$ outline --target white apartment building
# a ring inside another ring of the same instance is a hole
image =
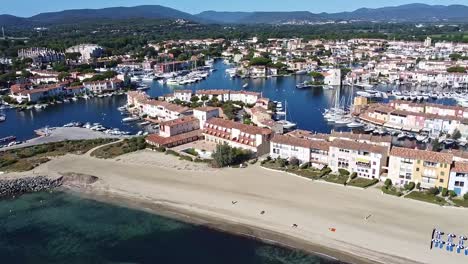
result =
[[[455,161],[450,173],[449,185],[448,189],[454,191],[457,195],[458,196],[462,196],[467,193],[468,193],[468,164],[467,162],[463,162]]]
[[[212,118],[220,117],[220,109],[216,107],[198,107],[193,110],[193,114],[199,121],[199,127],[202,128],[205,126],[206,121]]]
[[[286,159],[297,158],[301,164],[305,163],[310,162],[312,166],[320,168],[328,164],[329,149],[330,143],[324,140],[317,140],[302,138],[286,135],[281,135],[277,134],[272,138],[270,146],[270,157],[275,158],[273,159],[279,158]]]
[[[325,73],[323,73],[324,77],[324,84],[327,85],[336,86],[340,86],[341,84],[341,69],[332,69]]]
[[[269,143],[271,138],[272,132],[270,129],[262,128],[243,124],[228,120],[217,118],[212,118],[207,120],[203,129],[203,133],[206,141],[218,144],[222,144],[226,143],[232,147],[234,147],[252,151],[258,155],[269,153],[270,149]]]
[[[160,128],[159,135],[163,137],[169,137],[197,130],[200,128],[199,124],[200,124],[199,120],[193,116],[187,116],[171,120],[162,122],[160,124]]]
[[[86,62],[94,58],[100,57],[103,54],[104,50],[101,46],[94,44],[81,44],[79,45],[73,46],[67,49],[66,48],[66,53],[80,53],[81,55],[81,61]]]
[[[335,173],[340,169],[348,170],[351,173],[356,172],[358,177],[374,179],[380,179],[380,176],[383,172],[383,168],[386,164],[387,156],[388,158],[389,147],[358,142],[350,140],[336,139],[330,143],[329,160],[329,166]]]
[[[87,82],[83,83],[84,86],[87,90],[96,94],[100,94],[104,92],[108,92],[115,91],[121,89],[123,83],[122,81],[117,79],[116,79],[111,80],[97,81],[91,82]]]

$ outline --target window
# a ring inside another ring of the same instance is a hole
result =
[[[439,179],[439,182],[442,183],[444,182],[444,179]]]
[[[446,175],[444,174],[446,173],[442,171],[440,174],[442,176]]]
[[[416,168],[416,170],[418,173],[420,169],[418,168]]]

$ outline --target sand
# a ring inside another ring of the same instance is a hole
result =
[[[402,263],[467,263],[468,257],[429,248],[432,229],[436,226],[447,232],[468,235],[468,210],[434,205],[392,196],[384,195],[376,188],[363,190],[316,182],[284,173],[267,170],[255,165],[245,169],[212,169],[203,164],[184,162],[172,156],[150,151],[143,151],[119,157],[114,160],[101,160],[86,156],[69,155],[57,158],[35,169],[34,174],[46,175],[56,177],[63,173],[72,172],[97,176],[101,180],[83,191],[122,199],[113,202],[126,200],[149,207],[170,209],[181,214],[197,216],[207,222],[219,223],[217,227],[224,229],[230,226],[245,227],[253,235],[257,235],[305,249],[319,248],[323,252],[353,262]],[[329,228],[335,228],[337,232],[331,232]],[[297,228],[293,228],[292,224],[297,224]]]

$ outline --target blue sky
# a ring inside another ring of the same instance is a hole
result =
[[[228,11],[290,11],[305,10],[313,12],[330,12],[351,11],[361,7],[368,7],[372,8],[393,5],[391,6],[417,2],[431,4],[463,4],[468,5],[468,0],[382,0],[70,0],[2,0],[0,7],[0,14],[11,14],[24,17],[31,16],[41,12],[56,11],[67,9],[96,8],[119,6],[129,6],[153,4],[158,4],[178,9],[192,14],[207,10]]]

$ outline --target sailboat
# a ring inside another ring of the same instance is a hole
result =
[[[287,119],[287,102],[285,102],[285,111],[284,119],[276,122],[282,125],[284,129],[288,130],[293,128],[297,126],[297,124],[289,121]]]

